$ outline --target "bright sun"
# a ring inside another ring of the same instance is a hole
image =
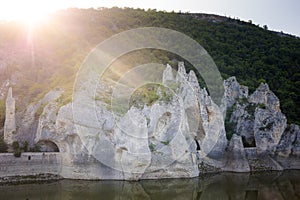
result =
[[[19,12],[16,14],[15,15],[13,20],[21,21],[22,22],[26,23],[30,25],[33,25],[39,22],[45,18],[46,14],[45,12],[37,11],[33,9],[32,10],[28,10],[23,12]]]
[[[55,11],[59,9],[60,7],[57,3],[57,1],[53,1],[50,3],[48,3],[52,1],[33,0],[11,0],[7,1],[1,1],[0,6],[0,20],[15,20],[23,22],[32,25],[42,20],[50,13]],[[56,4],[54,3],[53,2],[56,2]]]

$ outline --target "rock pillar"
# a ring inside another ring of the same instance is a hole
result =
[[[6,101],[6,114],[4,128],[4,139],[7,144],[12,144],[14,140],[14,135],[16,132],[15,112],[15,100],[12,96],[12,88],[10,87],[8,91],[8,93]]]

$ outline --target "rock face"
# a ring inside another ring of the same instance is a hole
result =
[[[271,112],[273,111],[257,108],[256,109],[255,116],[254,133],[256,144],[260,151],[265,151],[274,152],[286,127],[286,121],[287,123],[285,116],[280,112]]]
[[[292,155],[297,156],[299,159],[300,155],[300,129],[298,125],[293,125],[292,123],[290,131],[294,132],[296,136],[296,138],[294,142],[292,143],[293,145],[292,151]]]
[[[262,83],[253,94],[251,94],[247,99],[246,96],[242,97],[237,97],[235,98],[229,98],[230,105],[233,107],[231,116],[230,117],[230,121],[235,125],[234,132],[242,136],[243,140],[245,146],[253,147],[257,147],[260,152],[264,152],[267,151],[274,154],[276,148],[287,125],[287,121],[285,116],[281,113],[279,101],[273,92],[269,90],[269,88],[267,84]],[[235,86],[234,88],[229,87],[226,91],[236,90],[236,85],[238,84],[230,84]],[[228,85],[226,82],[225,80],[225,86]],[[229,93],[234,93],[232,92],[226,92]]]
[[[12,96],[12,88],[10,87],[8,91],[6,102],[6,115],[4,127],[4,139],[7,144],[12,144],[15,139],[16,130],[15,107],[15,100]]]
[[[243,145],[241,136],[234,134],[231,139],[228,149],[227,154],[227,162],[225,168],[223,169],[227,171],[240,172],[248,172],[250,171],[250,167],[244,150],[244,146]]]
[[[285,116],[281,113],[279,100],[269,88],[267,84],[263,83],[259,86],[255,92],[249,96],[244,93],[245,89],[241,89],[235,78],[230,78],[224,82],[225,90],[225,103],[228,107],[227,108],[226,122],[230,124],[230,126],[227,125],[227,134],[234,133],[241,136],[243,145],[245,149],[247,160],[249,161],[251,170],[266,170],[270,169],[275,170],[281,170],[284,168],[277,162],[284,163],[283,158],[274,158],[278,155],[285,158],[285,162],[287,162],[295,155],[293,149],[297,152],[297,145],[296,138],[300,128],[296,125],[287,126],[287,121]],[[285,165],[287,169],[290,165],[293,168],[299,168],[300,164]],[[289,161],[295,163],[294,161]]]
[[[248,99],[248,88],[245,86],[241,86],[237,81],[235,77],[232,77],[224,81],[225,93],[225,102],[227,113],[228,114],[224,113],[224,116],[226,116],[230,122],[234,124],[234,128],[230,131],[242,136],[242,141],[245,146],[255,146],[254,129],[254,120],[255,122],[253,106],[249,104]],[[226,131],[229,132],[229,130]]]
[[[55,100],[50,101],[44,108],[39,118],[35,142],[52,142],[56,144],[63,157],[61,175],[68,178],[99,179],[124,179],[128,180],[189,177],[198,176],[199,170],[198,165],[200,161],[220,167],[224,165],[222,158],[227,144],[223,116],[221,110],[211,99],[205,89],[200,89],[195,72],[186,73],[183,63],[179,63],[179,69],[175,78],[170,66],[167,67],[163,74],[162,80],[176,95],[167,94],[170,98],[156,101],[153,105],[140,109],[133,106],[122,116],[117,116],[109,109],[109,105],[101,100],[96,102],[96,114],[99,128],[97,130],[91,123],[83,124],[73,124],[71,103],[59,108]],[[103,82],[99,86],[102,92],[111,92],[110,86]],[[88,130],[89,134],[83,134],[80,130]],[[161,90],[158,95],[164,99]],[[197,150],[197,143],[202,148]]]
[[[73,120],[72,111],[72,107],[71,103],[68,104],[59,108],[58,107],[56,101],[49,103],[44,109],[43,113],[41,115],[37,131],[37,135],[35,139],[35,143],[48,142],[57,145],[58,150],[62,157],[60,172],[60,175],[67,178],[86,179],[93,179],[100,178],[92,175],[97,174],[95,160],[89,156],[86,149],[82,143],[76,131]],[[91,170],[90,174],[86,172]]]
[[[57,99],[62,95],[63,90],[52,90],[43,98],[35,104],[29,105],[25,111],[17,114],[16,119],[18,130],[13,125],[14,113],[14,100],[10,90],[7,101],[7,107],[13,114],[8,115],[6,133],[11,133],[16,130],[16,140],[39,144],[43,151],[59,151],[61,156],[61,167],[59,173],[62,177],[81,179],[115,179],[128,180],[195,177],[200,173],[208,171],[227,171],[244,172],[264,170],[281,170],[285,168],[300,168],[300,162],[294,162],[300,155],[300,131],[297,125],[287,126],[286,117],[281,113],[279,100],[266,84],[261,84],[254,93],[249,96],[247,87],[240,85],[234,76],[224,81],[225,92],[222,105],[218,106],[211,98],[205,88],[199,86],[197,77],[193,71],[187,73],[183,63],[179,63],[177,75],[168,64],[165,70],[161,81],[167,89],[161,88],[157,89],[154,101],[150,104],[129,106],[127,110],[112,106],[109,98],[114,90],[115,83],[106,80],[99,83],[96,99],[73,99],[82,103],[82,108],[75,111],[71,103],[61,106]],[[90,112],[83,112],[85,108]]]
[[[266,107],[272,111],[277,112],[281,111],[280,110],[280,104],[279,100],[276,96],[271,90],[270,92],[269,86],[265,83],[261,83],[260,85],[253,94],[249,96],[249,99],[248,99],[250,103],[261,104],[265,105]]]
[[[248,98],[248,87],[240,85],[237,81],[235,77],[231,77],[224,81],[225,95],[225,102],[227,107],[229,107],[233,106],[236,102],[236,100],[240,98],[240,99],[244,97],[247,98]]]
[[[288,157],[293,155],[299,157],[300,153],[299,143],[300,139],[299,140],[300,134],[300,130],[298,125],[290,124],[292,125],[289,125],[283,134],[280,141],[278,145],[277,144],[276,152],[279,156]]]
[[[174,75],[172,71],[173,70],[171,66],[169,65],[168,64],[164,72],[163,73],[163,84],[168,84],[169,81],[174,81]]]
[[[257,147],[262,151],[266,151],[274,152],[287,125],[287,121],[285,116],[281,113],[279,99],[275,95],[269,88],[267,84],[262,83],[257,89],[249,98],[249,102],[254,104],[263,105],[263,108],[256,108],[255,111],[254,135],[255,137]]]
[[[40,116],[44,109],[50,102],[54,101],[58,98],[59,98],[63,91],[59,89],[57,89],[49,92],[41,99],[35,104],[30,104],[25,111],[16,114],[17,122],[17,126],[18,128],[16,138],[18,141],[23,142],[27,141],[31,147],[32,146],[33,146],[38,127],[39,119]],[[52,117],[53,119],[53,114],[45,117],[51,118]]]
[[[245,146],[250,147],[255,147],[256,145],[254,133],[254,129],[255,117],[252,115],[255,114],[251,112],[252,106],[248,104],[249,105],[242,105],[239,103],[237,103],[233,112],[230,119],[232,122],[236,124],[235,130],[234,131],[243,137],[242,138],[242,139]]]

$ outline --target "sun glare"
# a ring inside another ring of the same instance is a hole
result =
[[[46,16],[46,14],[45,12],[37,11],[33,9],[28,9],[27,11],[19,12],[13,16],[11,20],[14,20],[22,22],[31,26],[37,24],[37,23],[42,21]]]
[[[8,1],[2,2],[0,4],[0,20],[12,20],[19,21],[32,25],[42,21],[49,14],[59,9],[59,5],[57,4],[50,4],[49,1],[33,0],[29,0],[25,1],[21,0],[12,0]]]

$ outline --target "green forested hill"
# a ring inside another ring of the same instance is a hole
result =
[[[286,34],[269,31],[252,24],[228,18],[212,15],[181,13],[169,13],[152,10],[145,11],[140,9],[100,8],[98,9],[71,9],[60,11],[52,15],[47,21],[30,31],[27,26],[12,22],[0,24],[0,63],[2,67],[0,77],[1,83],[8,78],[12,78],[18,84],[14,85],[14,93],[17,97],[17,109],[24,109],[29,102],[35,101],[52,88],[61,87],[65,89],[65,95],[60,99],[62,104],[68,102],[71,96],[73,83],[78,69],[81,63],[90,50],[100,42],[112,35],[133,28],[149,26],[163,27],[173,29],[184,33],[200,43],[210,54],[216,63],[224,78],[235,75],[240,83],[249,86],[251,92],[262,82],[267,82],[272,90],[281,99],[281,108],[288,118],[289,122],[300,123],[300,39]],[[157,61],[164,64],[168,63],[175,64],[176,60],[183,59],[170,53],[156,50],[145,50],[138,52],[134,52],[129,55],[124,56],[114,63],[115,67],[136,65],[146,61]]]

